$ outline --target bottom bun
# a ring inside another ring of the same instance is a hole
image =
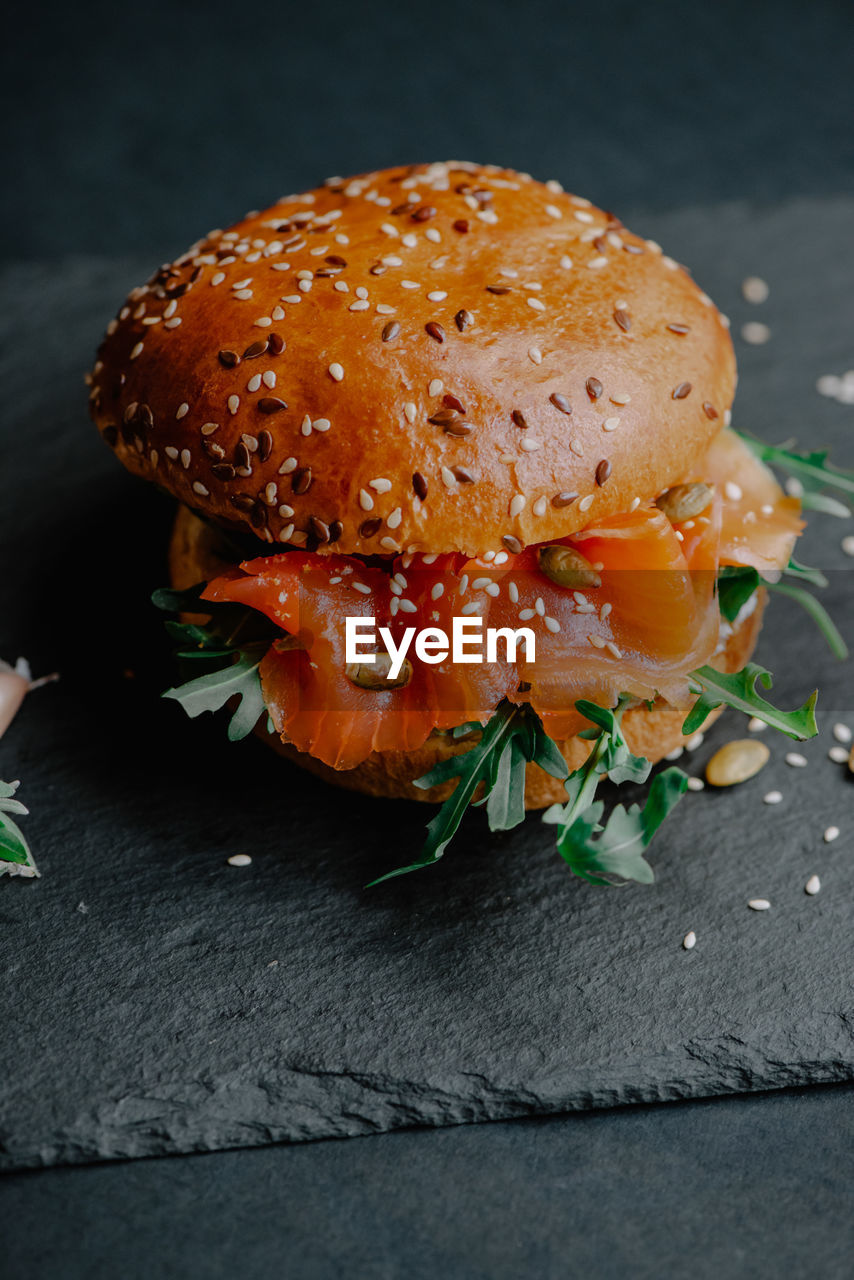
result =
[[[418,750],[375,752],[354,769],[335,770],[270,733],[261,721],[255,732],[281,755],[335,785],[373,795],[440,803],[454,790],[454,781],[426,790],[415,787],[413,782],[445,758],[467,751],[472,739],[454,739],[448,734],[434,732]],[[223,535],[184,507],[179,507],[169,548],[169,567],[172,586],[182,590],[202,580],[208,581],[235,564],[228,558]],[[625,710],[622,723],[628,745],[633,752],[655,763],[688,741],[681,731],[686,709],[674,707],[659,697],[650,708],[645,702]],[[729,673],[740,670],[752,655],[760,631],[766,596],[764,590],[758,591],[756,608],[735,626],[721,651],[710,660],[710,665]],[[566,798],[563,782],[547,774],[536,765],[528,764],[526,770],[525,808],[540,809]],[[590,743],[576,736],[558,744],[570,770],[578,768],[590,752]],[[709,715],[705,725],[711,724],[721,712],[721,707]]]

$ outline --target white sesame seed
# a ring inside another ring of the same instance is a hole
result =
[[[698,732],[693,735],[685,742],[685,746],[688,751],[693,752],[701,747],[704,741],[704,735],[702,732]]]
[[[762,345],[768,342],[771,336],[771,330],[766,324],[756,321],[751,321],[744,324],[741,329],[741,335],[744,341],[752,345]]]
[[[271,370],[268,370],[263,373],[262,378],[264,385],[269,389],[274,389],[276,385],[277,379],[275,372]]]
[[[583,446],[580,440],[576,438],[572,438],[569,442],[570,449],[576,456],[583,457],[584,455],[584,451]]]
[[[301,295],[297,294],[295,295],[291,295],[283,296],[281,300],[289,304],[295,305],[300,303],[302,300]]]
[[[493,562],[497,567],[507,562],[509,557],[507,552],[502,551],[497,553],[485,553],[484,559],[493,558]]]
[[[189,467],[191,459],[190,450],[185,448],[181,451],[180,458],[182,465],[185,470]]]
[[[277,491],[278,487],[276,482],[270,481],[265,488],[265,500],[267,505],[271,506],[275,505],[277,498]]]
[[[463,574],[459,582],[458,589],[458,594],[461,596],[467,592],[469,585],[469,578],[467,574]]]
[[[834,746],[829,749],[828,754],[828,758],[833,762],[843,764],[847,762],[849,756],[849,752],[847,748],[840,746]]]
[[[594,216],[589,212],[581,210],[577,210],[574,215],[575,219],[580,222],[587,224],[594,222]]]
[[[444,594],[445,588],[443,583],[439,582],[434,585],[431,590],[431,597],[434,601],[439,599]]]
[[[370,305],[368,301],[364,300],[358,300],[351,303],[348,309],[351,312],[358,312],[368,310]]]
[[[243,867],[251,864],[252,860],[251,856],[247,854],[235,854],[230,856],[227,860],[228,865],[239,867]]]
[[[518,585],[512,581],[508,585],[508,596],[512,604],[518,603],[519,597]]]
[[[371,495],[364,488],[359,491],[359,502],[362,509],[366,511],[371,511],[374,507],[374,501]]]
[[[225,273],[221,272],[217,272],[212,276],[211,281],[211,286],[217,286],[223,282],[226,278]]]
[[[587,264],[588,268],[593,269],[600,269],[606,265],[608,261],[607,257],[599,255],[589,260]]]
[[[560,265],[563,269],[567,270],[571,269],[573,265],[572,260],[568,255],[563,255],[560,259]]]
[[[694,948],[697,940],[695,931],[690,931],[683,937],[682,946],[686,951]]]
[[[138,341],[131,350],[129,359],[135,359],[139,356],[143,349],[143,345],[144,345],[142,341]]]
[[[333,287],[336,291],[340,292],[345,293],[349,292],[349,286],[346,281],[338,280],[334,283]]]
[[[288,519],[294,515],[294,510],[289,504],[281,504],[278,509],[278,513],[281,518]]]
[[[187,402],[183,402],[178,408],[176,412],[176,420],[182,419],[189,412],[189,405]]]
[[[350,584],[354,589],[362,594],[371,594],[371,587],[361,582],[355,581]]]
[[[404,234],[401,238],[401,243],[408,248],[414,248],[417,244],[417,236],[412,232]]]
[[[698,792],[704,790],[704,783],[702,779],[698,777],[689,777],[687,784],[687,789],[694,792]]]
[[[524,495],[520,494],[516,494],[511,500],[509,507],[509,514],[511,518],[518,516],[522,511],[526,504],[526,499]]]
[[[400,283],[402,288],[409,290],[417,289],[420,287],[418,283],[410,280],[402,280]]]
[[[519,446],[522,451],[529,452],[539,451],[542,447],[541,442],[529,436],[525,435],[519,441]]]
[[[787,764],[796,768],[802,768],[807,766],[808,761],[802,754],[795,752],[788,752],[784,757]]]
[[[764,732],[768,727],[766,722],[756,717],[751,717],[747,726],[749,732],[754,733]]]
[[[854,535],[849,535],[841,540],[841,548],[844,554],[848,556],[854,557]]]
[[[436,396],[442,393],[444,385],[441,379],[434,379],[430,381],[428,388],[428,394],[431,396]]]
[[[535,610],[528,608],[521,610],[518,616],[520,621],[527,621],[535,616]]]
[[[545,605],[542,597],[538,597],[535,601],[534,608],[538,615],[542,617],[545,616]]]
[[[251,393],[258,391],[261,385],[261,374],[254,374],[247,384],[247,390]],[[233,399],[237,399],[237,397],[232,397]]]
[[[193,484],[193,491],[202,496],[209,496],[209,490],[205,487],[203,483],[197,480]]]
[[[527,297],[527,303],[531,308],[541,312],[546,310],[545,306],[538,298],[532,297]]]
[[[334,362],[329,365],[328,371],[331,377],[336,381],[340,382],[344,376],[344,371],[342,366],[338,362]]]
[[[441,233],[435,228],[428,228],[424,234],[427,239],[434,243],[441,243]]]
[[[762,279],[755,276],[751,276],[746,278],[742,283],[742,293],[746,301],[756,304],[764,303],[767,299],[770,292],[768,284]]]
[[[417,606],[410,600],[401,598],[399,601],[399,607],[402,612],[413,613],[417,612]]]
[[[233,297],[238,300],[249,300],[253,295],[253,290],[246,288],[234,289]]]
[[[461,606],[461,614],[466,615],[470,615],[479,612],[481,606],[479,601],[472,601]]]
[[[618,428],[621,420],[619,416],[613,416],[604,420],[603,425],[603,430],[607,432],[612,432]]]
[[[447,292],[440,290],[430,291],[426,296],[429,301],[436,302],[444,301],[447,297]]]
[[[369,481],[369,487],[379,494],[385,493],[390,491],[392,487],[392,482],[386,478],[380,477]]]
[[[415,422],[417,415],[417,408],[414,402],[405,402],[404,407],[404,414],[408,422],[413,423]]]
[[[528,349],[528,355],[532,362],[537,365],[541,364],[543,358],[541,350],[535,346]]]
[[[852,731],[848,726],[842,723],[835,723],[832,730],[834,738],[841,743],[850,743],[852,740]]]
[[[166,456],[175,461],[178,457],[178,450],[173,446],[166,446],[165,449]]]
[[[451,470],[447,467],[443,466],[441,469],[441,477],[447,488],[454,488],[456,485],[456,478]]]
[[[544,618],[544,624],[548,631],[552,633],[559,633],[561,630],[561,626],[560,622],[551,616],[545,615]]]
[[[487,587],[492,580],[490,578],[480,577],[473,580],[472,584],[472,588],[476,590],[481,590]]]
[[[534,502],[532,509],[535,516],[541,517],[546,514],[547,506],[547,502],[546,497],[542,496]]]
[[[763,798],[763,802],[768,805],[774,805],[778,804],[782,801],[783,797],[781,792],[777,790],[771,790]]]
[[[384,549],[389,551],[396,552],[400,549],[394,539],[388,536],[385,536],[380,539],[380,546]]]
[[[292,472],[296,469],[298,462],[295,457],[290,457],[283,461],[283,462],[278,469],[278,474],[288,474]]]
[[[396,507],[388,516],[386,522],[389,528],[394,529],[398,528],[400,526],[402,518],[402,511],[400,507]]]
[[[387,223],[381,223],[380,229],[383,233],[392,237],[398,237],[399,233],[397,228],[393,224]]]
[[[742,500],[743,496],[743,492],[740,486],[732,480],[727,480],[724,486],[725,496],[731,501],[736,502]]]
[[[769,900],[761,898],[756,898],[748,901],[747,905],[751,910],[758,911],[764,911],[770,909],[771,904]]]
[[[237,413],[240,403],[239,396],[234,394],[228,397],[227,406],[230,412],[233,416]]]
[[[500,584],[496,582],[491,582],[486,588],[486,593],[492,597],[497,597],[500,593]]]
[[[254,322],[254,326],[265,328],[271,326],[272,322],[271,317],[265,316],[257,318]]]
[[[562,212],[558,207],[552,204],[545,205],[545,211],[551,218],[560,219],[562,216]]]
[[[666,754],[664,758],[669,762],[674,762],[683,756],[684,748],[680,746]]]
[[[587,512],[594,501],[594,495],[590,494],[581,499],[579,503],[579,510]]]

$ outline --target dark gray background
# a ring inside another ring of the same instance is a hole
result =
[[[133,273],[141,259],[169,257],[199,231],[330,173],[450,154],[514,164],[560,180],[639,224],[663,210],[700,205],[697,215],[672,221],[668,248],[697,267],[738,321],[748,314],[736,301],[742,260],[702,263],[704,238],[722,199],[744,199],[759,212],[793,196],[827,197],[826,203],[796,207],[800,235],[828,243],[820,277],[799,274],[799,238],[773,249],[774,285],[813,339],[785,429],[810,421],[819,439],[842,430],[846,411],[808,395],[815,374],[854,365],[833,253],[845,254],[846,203],[831,199],[852,192],[851,15],[847,5],[661,5],[431,6],[396,13],[385,6],[148,6],[133,17],[106,5],[17,13],[4,48],[5,170],[14,176],[1,252],[9,261],[63,261],[64,278],[85,288]],[[4,1236],[17,1274],[225,1275],[242,1265],[253,1275],[279,1275],[285,1259],[297,1274],[508,1276],[636,1274],[843,1275],[850,1239],[843,1191],[850,1172],[850,1092],[834,1089],[441,1132],[403,1133],[347,1142],[7,1177],[3,1182]],[[138,540],[161,537],[166,518],[149,494],[118,481],[108,491],[57,493],[57,512],[74,520],[37,523],[59,554],[121,527],[126,556],[108,555],[123,608],[134,598],[126,567],[154,563]],[[32,373],[15,391],[47,409],[76,385],[51,357],[81,317],[72,299],[41,311],[26,271],[12,270],[3,280],[29,315],[23,352],[7,334],[5,360],[30,359]],[[79,598],[64,570],[33,592],[30,562],[19,554],[3,582],[3,619],[10,618],[29,586],[26,641],[36,662],[56,655],[55,627],[67,627]],[[742,353],[743,389],[756,429],[771,434],[791,397],[791,368],[802,352],[774,345]],[[77,762],[78,808],[49,830],[32,795],[34,831],[44,843],[96,846],[117,799]],[[34,778],[46,745],[31,735],[3,743],[2,765]],[[57,440],[54,474],[86,475],[89,455],[69,431]],[[151,808],[137,778],[125,775],[122,811],[130,827]],[[122,639],[140,659],[156,641],[156,626],[133,617],[143,633]],[[38,475],[25,438],[11,441],[17,472]],[[94,723],[105,733],[110,685],[95,698]],[[27,953],[15,954],[16,984],[26,989]],[[844,706],[844,677],[829,672],[836,706]],[[18,495],[34,522],[35,484]],[[792,652],[795,664],[814,658],[806,639]],[[108,630],[114,602],[92,603]],[[174,814],[157,817],[167,847]],[[71,637],[66,646],[79,662],[86,649]],[[785,308],[773,314],[778,334],[786,332]],[[38,320],[43,323],[45,360],[39,363]],[[62,717],[79,715],[80,701],[63,705]],[[64,739],[73,744],[74,720],[63,720]],[[214,818],[203,842],[217,846]],[[52,611],[48,584],[63,606]]]

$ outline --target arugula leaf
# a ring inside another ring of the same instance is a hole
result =
[[[671,766],[653,778],[644,806],[634,804],[627,809],[621,804],[616,805],[603,827],[601,822],[604,806],[603,801],[597,801],[575,818],[571,826],[561,831],[557,841],[558,852],[574,873],[593,885],[608,886],[615,882],[610,877],[618,877],[620,881],[653,882],[655,874],[643,855],[656,832],[686,791],[689,778],[679,769]]]
[[[728,566],[718,570],[718,598],[720,611],[727,622],[733,623],[744,605],[761,584],[760,576],[756,568]]]
[[[812,488],[830,487],[854,495],[854,472],[835,467],[827,462],[828,450],[801,452],[779,446],[769,445],[743,432],[738,432],[739,436],[755,456],[765,463],[779,466]]]
[[[191,719],[207,711],[218,711],[233,697],[239,700],[228,726],[229,741],[240,740],[249,734],[266,710],[259,677],[259,665],[272,640],[281,633],[266,618],[240,605],[201,600],[202,583],[182,592],[163,587],[152,594],[152,603],[166,612],[208,614],[210,619],[206,625],[170,620],[165,623],[168,632],[178,644],[176,656],[195,665],[201,661],[216,665],[211,670],[165,692],[163,696],[179,702]]]
[[[846,504],[828,494],[805,488],[800,496],[801,507],[808,510],[814,510],[840,518],[847,519],[851,517],[851,510]]]
[[[514,704],[504,700],[483,728],[479,740],[466,751],[442,761],[414,782],[419,788],[427,789],[454,778],[459,779],[456,787],[427,826],[427,839],[417,859],[370,882],[368,887],[433,864],[440,859],[458,827],[469,804],[485,805],[490,830],[509,830],[524,820],[525,764],[531,760],[555,777],[566,777],[568,767],[558,748],[545,732],[538,718],[529,706]],[[473,797],[481,785],[484,793],[476,802]]]
[[[5,873],[26,877],[40,877],[28,844],[17,823],[8,815],[28,815],[28,809],[19,801],[13,798],[20,784],[18,780],[10,783],[0,781],[0,875]]]
[[[834,655],[840,660],[846,659],[849,653],[847,644],[825,608],[817,598],[803,588],[786,582],[770,583],[766,584],[769,590],[792,599],[800,605],[816,624]]]
[[[791,712],[780,711],[762,697],[754,688],[758,679],[766,689],[772,688],[772,674],[760,665],[750,662],[741,671],[731,674],[722,673],[707,665],[694,670],[689,677],[693,692],[699,693],[699,697],[682,725],[683,734],[690,735],[700,729],[710,712],[719,706],[725,704],[763,721],[793,739],[804,740],[816,736],[817,732],[814,710],[818,694],[814,692],[803,706]]]

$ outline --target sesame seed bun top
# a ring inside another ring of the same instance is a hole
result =
[[[495,551],[559,537],[656,495],[685,475],[727,418],[735,386],[734,354],[724,319],[683,268],[587,201],[521,174],[491,166],[452,163],[397,168],[328,184],[248,216],[228,231],[211,233],[131,295],[109,328],[92,375],[91,412],[102,434],[129,470],[152,479],[199,512],[219,522],[248,529],[267,542],[370,555],[403,551]]]

